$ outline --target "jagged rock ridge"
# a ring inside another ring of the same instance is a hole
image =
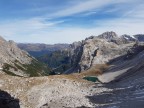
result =
[[[98,36],[92,36],[88,38],[87,38],[81,42],[76,42],[72,44],[69,50],[70,54],[72,68],[67,71],[66,72],[66,73],[70,73],[75,71],[83,71],[88,69],[92,66],[96,65],[97,64],[105,64],[110,60],[122,55],[126,54],[128,49],[133,46],[133,45],[136,41],[136,39],[129,37],[131,36],[125,35],[119,37],[115,32],[106,32]],[[128,38],[125,38],[126,37]]]

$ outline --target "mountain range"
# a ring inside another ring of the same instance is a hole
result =
[[[39,44],[18,44],[19,47],[23,50],[28,51],[31,55],[35,57],[40,61],[45,63],[57,73],[71,73],[85,70],[96,64],[103,64],[109,61],[109,60],[126,53],[128,48],[130,48],[126,45],[133,45],[130,43],[134,43],[138,41],[143,41],[144,35],[133,35],[135,36],[125,35],[119,36],[114,32],[106,32],[102,34],[97,36],[91,36],[87,38],[84,40],[77,42],[75,42],[69,45],[67,44],[57,44],[53,45]]]
[[[70,45],[68,44],[56,44],[52,45],[48,44],[32,43],[18,43],[17,46],[21,49],[26,51],[30,54],[35,57],[38,57],[42,55],[49,54],[52,52],[64,49],[68,47]]]
[[[41,54],[35,58],[29,55],[25,50],[31,51],[36,49],[28,45],[23,43],[23,47],[18,48],[16,44],[12,41],[7,41],[0,37],[1,50],[0,54],[1,62],[1,67],[4,69],[0,73],[0,95],[0,106],[7,106],[11,108],[20,108],[18,107],[27,108],[68,108],[137,108],[143,108],[144,104],[144,63],[144,35],[141,34],[132,36],[126,35],[119,36],[114,32],[106,32],[102,34],[97,36],[91,36],[81,41],[73,43],[69,45],[62,45],[62,47],[53,50],[49,53]],[[45,62],[48,66],[45,68],[51,69],[47,73],[44,68],[39,68],[39,66],[47,66],[44,64]],[[35,71],[26,70],[25,65],[34,70]],[[38,60],[44,63],[35,65],[33,61],[40,63]],[[54,72],[56,74],[45,76],[50,72]],[[31,72],[35,75],[41,77],[31,77]],[[9,75],[9,71],[14,74],[14,76]],[[40,46],[38,51],[42,51]],[[49,51],[49,48],[44,49]],[[54,75],[59,73],[61,75]],[[7,95],[7,98],[3,97]]]

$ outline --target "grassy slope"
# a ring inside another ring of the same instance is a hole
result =
[[[32,64],[22,64],[19,62],[18,61],[14,63],[14,66],[9,64],[5,63],[3,67],[3,71],[8,74],[14,76],[18,76],[9,70],[11,69],[14,69],[16,71],[21,70],[25,73],[29,75],[30,77],[41,76],[48,75],[50,71],[50,67],[49,69],[45,64],[35,60],[34,60],[30,63]]]
[[[91,76],[96,76],[100,75],[107,69],[108,69],[109,66],[106,64],[98,64],[85,71],[80,73],[76,73],[72,74],[80,78]]]

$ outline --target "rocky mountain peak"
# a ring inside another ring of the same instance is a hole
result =
[[[88,38],[87,38],[81,42],[76,42],[70,45],[71,65],[76,69],[73,69],[73,67],[71,72],[82,71],[89,69],[91,66],[95,66],[97,64],[104,64],[108,62],[110,60],[122,55],[126,54],[128,50],[128,46],[130,46],[130,47],[134,44],[136,40],[132,37],[128,35],[119,36],[114,32],[110,31],[112,32],[106,32],[98,36],[91,36]],[[70,72],[71,71],[67,72],[70,73]]]
[[[73,42],[70,46],[70,48],[74,48],[75,49],[83,43],[79,41],[77,42]]]
[[[111,40],[112,39],[118,38],[118,36],[115,32],[111,31],[112,32],[105,32],[97,37],[99,38]]]

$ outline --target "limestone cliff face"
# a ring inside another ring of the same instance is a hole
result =
[[[35,61],[36,64],[36,59],[35,59],[28,54],[27,52],[20,49],[19,49],[14,41],[7,41],[1,37],[0,38],[0,67],[3,68],[3,72],[7,73],[8,74],[14,75],[25,76],[29,76],[30,74],[30,70],[29,72],[30,67],[29,66]]]
[[[110,43],[104,40],[98,39],[93,39],[91,40],[86,40],[83,47],[83,53],[81,57],[81,59],[79,63],[80,66],[82,71],[87,69],[97,64],[104,64],[106,63],[111,59],[118,56],[119,54],[120,56],[123,52],[124,53],[123,51],[122,53],[123,47],[119,48],[119,46],[113,43]]]
[[[104,64],[108,62],[110,60],[122,55],[126,54],[128,49],[135,43],[135,39],[131,40],[125,40],[125,38],[123,36],[119,37],[116,33],[112,32],[106,32],[98,36],[92,36],[88,38],[87,38],[81,42],[75,43],[72,44],[70,48],[71,63],[72,67],[69,71],[68,73],[75,71],[83,71],[88,69],[92,66],[96,65],[97,64]]]
[[[77,66],[78,62],[79,63],[81,56],[83,52],[83,43],[81,42],[74,42],[74,43],[70,45],[70,49],[72,49],[70,51],[71,61],[70,61],[72,66]]]
[[[16,43],[15,43],[12,41],[0,40],[0,50],[1,50],[0,54],[0,58],[2,63],[11,63],[15,61],[16,60],[23,64],[27,64],[31,63],[32,58],[30,56],[27,52],[21,50],[17,47]]]

